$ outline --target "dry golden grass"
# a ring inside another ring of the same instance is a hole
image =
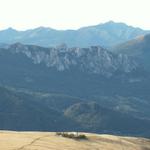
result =
[[[88,138],[88,140],[76,140],[60,137],[62,136],[56,136],[55,133],[43,132],[19,132],[1,131],[0,134],[0,150],[150,150],[150,140],[148,139],[141,138],[123,137],[108,135],[103,135],[91,134],[85,133]]]

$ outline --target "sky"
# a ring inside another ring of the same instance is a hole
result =
[[[25,30],[31,28],[35,28],[41,26],[49,27],[57,29],[76,29],[81,27],[86,26],[94,25],[106,22],[112,20],[116,22],[123,22],[133,26],[138,27],[145,29],[150,29],[150,0],[0,0],[0,29],[4,29],[10,27],[20,30]]]

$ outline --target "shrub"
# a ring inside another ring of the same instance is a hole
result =
[[[83,135],[79,135],[78,134],[77,139],[87,139],[86,135],[82,134]]]
[[[63,134],[60,132],[56,132],[56,136],[57,135],[59,136]]]
[[[82,134],[78,134],[80,135],[71,133],[61,132],[57,132],[56,135],[68,138],[79,140],[81,139],[82,140],[87,139],[86,135]]]

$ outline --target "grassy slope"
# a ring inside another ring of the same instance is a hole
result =
[[[0,134],[0,149],[7,150],[58,150],[92,150],[142,150],[150,150],[150,140],[148,139],[140,138],[126,137],[122,137],[109,135],[105,135],[87,134],[88,140],[82,141],[78,141],[61,137],[55,135],[55,133],[43,132],[19,132],[1,131]]]

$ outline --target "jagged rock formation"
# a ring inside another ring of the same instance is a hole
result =
[[[10,46],[6,49],[14,53],[22,53],[24,54],[34,62],[34,64],[39,64],[44,63],[47,67],[56,69],[59,71],[63,71],[75,68],[79,69],[81,71],[90,73],[95,74],[100,74],[109,77],[111,76],[117,71],[125,73],[131,72],[136,69],[138,65],[135,60],[131,59],[127,55],[119,54],[114,54],[99,46],[92,46],[88,48],[77,48],[79,47],[72,48],[68,48],[66,45],[58,46],[55,48],[44,48],[36,46],[29,45],[25,45],[18,43],[15,44]]]

